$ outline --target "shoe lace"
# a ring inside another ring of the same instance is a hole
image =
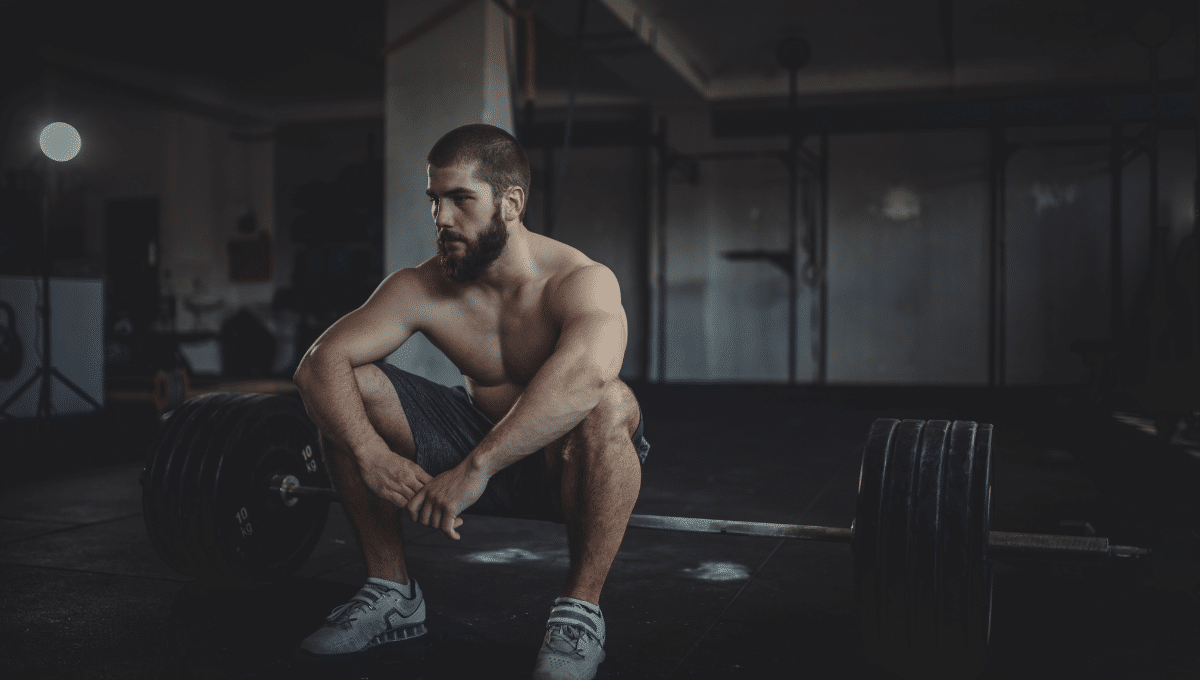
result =
[[[330,615],[326,619],[327,623],[336,624],[355,621],[353,614],[360,612],[364,607],[373,611],[375,607],[371,602],[362,596],[362,589],[350,601],[333,609]],[[381,595],[386,594],[386,589],[371,583],[364,584],[363,590],[369,589]]]
[[[550,624],[546,645],[549,649],[559,654],[581,661],[584,657],[579,648],[582,639],[586,636],[595,638],[596,637],[579,625],[569,624]]]

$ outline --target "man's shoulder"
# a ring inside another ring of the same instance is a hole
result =
[[[566,314],[580,307],[620,307],[620,288],[616,277],[606,265],[584,257],[563,266],[556,276],[548,291],[551,305],[561,314]]]
[[[546,250],[551,256],[551,281],[558,284],[575,277],[581,273],[599,268],[607,272],[607,267],[589,258],[586,254],[574,247],[562,242],[546,237],[541,237],[546,242]]]
[[[415,266],[397,269],[388,275],[379,287],[376,296],[382,296],[384,304],[401,304],[438,297],[439,291],[439,281],[438,272],[432,269],[428,261]]]
[[[584,258],[580,261],[571,262],[560,271],[558,277],[560,287],[563,285],[574,286],[582,284],[586,285],[603,284],[609,282],[616,282],[615,276],[607,266],[596,261]]]
[[[435,286],[440,278],[433,258],[414,266],[401,268],[394,271],[385,278],[385,285],[394,289],[398,292],[428,292]]]

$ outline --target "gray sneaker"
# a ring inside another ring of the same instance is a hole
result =
[[[532,680],[592,680],[595,676],[599,665],[604,659],[605,626],[602,614],[594,605],[570,598],[557,598],[551,613],[542,647],[539,651]]]
[[[407,593],[396,590],[380,579],[369,578],[366,584],[348,603],[336,607],[326,619],[325,624],[301,643],[301,649],[312,654],[325,656],[348,654],[365,651],[385,643],[402,641],[424,635],[427,631],[425,624],[426,609],[422,592],[415,580],[410,579],[410,586],[403,587],[402,591],[411,591],[411,596]]]

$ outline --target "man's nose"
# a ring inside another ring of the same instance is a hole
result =
[[[433,203],[433,214],[435,225],[439,231],[451,225],[450,217],[451,213],[449,200],[441,200]]]

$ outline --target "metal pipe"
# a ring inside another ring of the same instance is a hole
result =
[[[657,370],[659,383],[666,383],[666,348],[667,318],[666,314],[667,294],[667,215],[668,177],[671,161],[667,144],[667,119],[660,116],[657,136],[658,160],[656,210],[656,216],[657,296],[658,301],[657,318]]]
[[[644,292],[639,298],[641,305],[639,316],[641,324],[642,365],[640,375],[643,382],[651,382],[650,368],[653,349],[652,327],[653,319],[651,292],[654,288],[652,260],[654,243],[654,218],[652,212],[653,199],[651,191],[651,182],[653,175],[653,126],[651,114],[647,109],[646,116],[646,140],[641,147],[641,190],[642,212],[641,216],[642,238],[638,260],[640,270],[639,277],[644,287]]]
[[[1147,280],[1154,282],[1158,267],[1162,266],[1166,272],[1166,247],[1165,230],[1160,229],[1158,200],[1159,190],[1159,160],[1157,127],[1158,109],[1157,83],[1158,79],[1158,48],[1153,46],[1150,50],[1150,83],[1151,105],[1147,153],[1149,166],[1148,190],[1149,196],[1148,214],[1150,241],[1148,275]],[[1157,261],[1161,256],[1162,262]]]
[[[1123,126],[1119,121],[1119,106],[1114,102],[1114,122],[1112,127],[1110,157],[1110,276],[1111,283],[1110,302],[1110,335],[1113,349],[1120,347],[1124,340],[1123,319],[1124,291],[1122,253],[1122,203],[1123,179],[1122,175],[1123,137]]]
[[[815,245],[817,250],[816,265],[819,276],[817,327],[816,331],[817,343],[817,385],[827,384],[828,352],[828,239],[830,182],[829,155],[830,140],[827,132],[820,135],[820,195],[818,232]]]
[[[541,232],[543,236],[552,237],[553,232],[555,183],[554,178],[556,167],[553,145],[547,145],[543,151],[543,165],[544,169],[543,182],[543,224]]]
[[[553,197],[551,227],[556,226],[557,220],[561,218],[561,209],[565,186],[571,143],[572,130],[575,118],[576,100],[579,87],[579,73],[581,68],[582,54],[582,45],[586,21],[588,0],[579,0],[577,19],[575,49],[573,54],[571,75],[562,149],[558,165],[558,176]]]
[[[42,353],[40,370],[41,378],[38,403],[36,414],[39,422],[40,441],[44,444],[46,424],[52,416],[51,385],[52,374],[50,370],[53,366],[51,336],[51,289],[50,282],[52,263],[50,252],[50,196],[52,192],[57,196],[57,175],[53,162],[47,161],[42,198],[42,302],[41,306],[42,336]]]
[[[989,185],[988,206],[988,266],[989,270],[988,281],[989,286],[988,303],[989,307],[988,324],[988,387],[997,386],[996,373],[997,284],[996,269],[997,255],[998,195],[998,177],[997,166],[999,162],[997,156],[1003,151],[997,142],[997,131],[993,128],[990,132],[988,181]]]
[[[1114,546],[1109,544],[1109,539],[1102,537],[1089,537],[990,531],[988,537],[988,548],[990,553],[1028,553],[1032,557],[1039,555],[1118,557],[1129,557],[1149,554],[1149,549],[1127,546]]]
[[[854,528],[842,528],[654,515],[633,514],[629,520],[628,527],[691,533],[720,534],[841,543],[853,542]],[[1052,555],[1074,556],[1129,557],[1149,554],[1149,549],[1127,546],[1114,546],[1105,538],[990,531],[988,535],[988,549],[990,553],[1026,553],[1032,557]],[[311,496],[338,500],[337,492],[330,488],[293,486],[294,476],[283,479],[276,478],[268,488],[270,493],[279,493],[286,501],[295,496]]]
[[[997,320],[996,337],[997,384],[1002,387],[1006,385],[1006,327],[1007,294],[1006,277],[1006,219],[1007,197],[1007,164],[1009,156],[1006,129],[1000,126],[997,131],[997,146],[1001,154],[997,168],[996,231],[996,316]]]
[[[788,174],[788,230],[790,266],[788,270],[789,282],[788,309],[788,385],[794,385],[797,379],[798,321],[799,283],[801,272],[797,261],[798,247],[798,199],[797,186],[799,171],[799,157],[800,135],[797,123],[797,110],[798,67],[789,70],[789,143],[786,163]]]
[[[333,501],[339,500],[338,494],[333,488],[297,486],[290,486],[286,484],[268,486],[268,491],[272,493],[279,493],[285,496],[300,496],[323,497]]]
[[[817,541],[850,543],[853,536],[853,529],[843,528],[750,522],[651,515],[631,515],[629,523],[630,527],[691,533],[708,533]]]

